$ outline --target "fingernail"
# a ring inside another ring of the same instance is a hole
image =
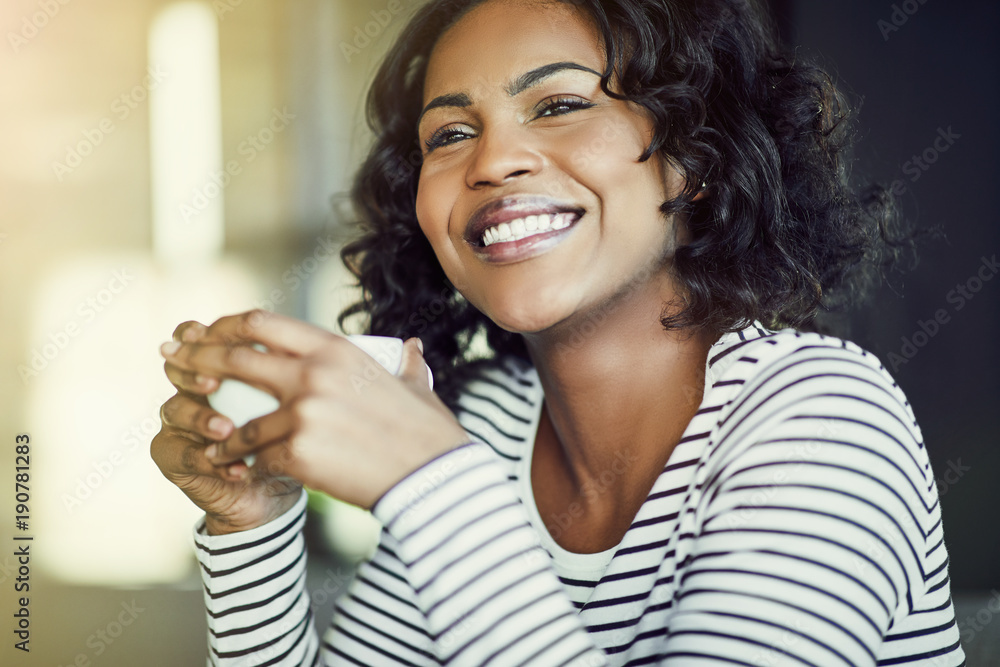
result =
[[[174,354],[181,348],[181,343],[176,341],[173,341],[162,344],[160,349],[161,353],[165,356],[169,356]]]
[[[197,385],[205,386],[209,384],[211,380],[211,378],[203,375],[199,373],[200,374],[196,374],[194,379]]]
[[[228,472],[239,479],[244,479],[247,475],[249,471],[245,466],[239,463],[234,463],[227,468]]]
[[[424,351],[424,347],[422,342],[420,338],[416,338],[416,344],[422,356]]]
[[[215,416],[209,419],[208,426],[209,430],[216,434],[224,437],[227,433],[227,422],[223,417]]]
[[[218,451],[218,446],[213,444],[206,448],[205,453],[206,457],[210,459],[214,459]]]

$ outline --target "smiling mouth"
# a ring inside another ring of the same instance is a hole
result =
[[[485,230],[479,241],[480,247],[487,247],[496,243],[512,242],[534,236],[564,229],[570,226],[580,218],[580,214],[573,212],[565,212],[563,213],[530,215],[500,223]]]
[[[466,225],[465,241],[475,248],[485,249],[495,245],[525,246],[534,244],[574,225],[586,212],[582,208],[544,196],[528,194],[500,197],[488,202],[475,211]]]

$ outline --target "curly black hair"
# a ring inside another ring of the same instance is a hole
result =
[[[654,118],[655,133],[640,161],[659,153],[677,167],[689,186],[682,194],[660,206],[663,213],[685,215],[690,237],[666,265],[682,287],[683,302],[665,310],[661,322],[666,329],[701,328],[722,334],[758,321],[771,328],[817,329],[826,313],[839,311],[863,295],[868,283],[912,244],[890,193],[880,185],[854,186],[850,181],[851,113],[844,97],[824,69],[801,60],[781,45],[766,11],[754,0],[561,0],[589,11],[601,35],[607,59],[601,82],[605,94],[643,105]],[[370,90],[366,108],[375,143],[356,176],[352,196],[363,234],[343,248],[341,257],[362,288],[362,299],[339,314],[340,326],[352,315],[364,313],[367,333],[400,337],[421,336],[441,399],[454,408],[461,384],[477,367],[491,361],[470,359],[470,340],[483,333],[496,361],[509,355],[529,360],[522,336],[501,329],[471,305],[449,283],[416,219],[415,204],[422,154],[416,132],[428,59],[438,37],[471,9],[485,0],[431,0],[415,14],[383,61]],[[694,200],[704,182],[706,196]]]

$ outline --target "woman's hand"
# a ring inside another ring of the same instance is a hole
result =
[[[166,361],[165,370],[168,378],[178,391],[160,409],[162,428],[153,439],[151,447],[152,458],[166,478],[179,487],[195,504],[206,512],[206,526],[210,534],[221,534],[251,529],[276,518],[289,509],[299,497],[301,484],[293,480],[277,479],[252,473],[243,462],[218,464],[207,459],[204,452],[208,446],[231,435],[234,429],[232,422],[209,407],[205,396],[219,388],[219,378],[198,375]],[[196,322],[184,322],[172,334],[175,341],[196,342],[206,335],[207,328]]]
[[[200,340],[165,344],[161,350],[170,364],[193,379],[197,373],[211,378],[232,377],[263,389],[277,397],[281,405],[276,411],[247,423],[217,444],[201,451],[216,471],[252,453],[258,455],[254,468],[273,476],[289,476],[337,498],[368,509],[399,480],[428,461],[468,441],[468,435],[429,386],[417,338],[406,341],[399,376],[391,375],[369,356],[345,338],[300,321],[263,311],[253,311],[217,320]],[[251,347],[255,342],[267,346],[268,352],[259,352]]]

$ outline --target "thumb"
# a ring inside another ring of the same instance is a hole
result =
[[[398,376],[406,382],[421,388],[432,387],[432,381],[429,369],[424,360],[422,352],[422,343],[418,337],[411,337],[404,342],[401,365]]]

